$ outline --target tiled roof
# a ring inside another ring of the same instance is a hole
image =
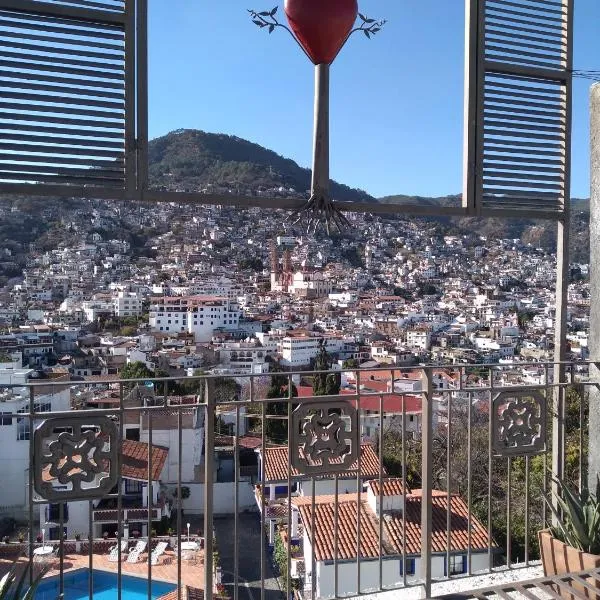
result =
[[[389,478],[383,480],[383,494],[380,493],[380,483],[378,479],[368,481],[367,484],[371,489],[375,496],[383,495],[384,496],[400,496],[404,494],[404,488],[401,478]],[[411,490],[407,487],[406,491],[407,495],[411,495]]]
[[[148,443],[130,440],[123,440],[122,445],[122,477],[133,479],[147,480],[148,476]],[[151,458],[152,460],[152,481],[158,481],[168,455],[168,449],[160,446],[153,445]]]
[[[315,501],[315,540],[314,547],[316,560],[334,560],[335,539],[337,530],[338,559],[354,559],[357,555],[357,494],[339,494],[338,499],[338,516],[336,529],[334,496],[316,496]],[[379,556],[379,520],[367,503],[365,495],[361,495],[360,512],[360,550],[362,558],[375,558]],[[468,531],[468,510],[464,501],[456,496],[451,496],[451,525],[450,548],[451,552],[466,551],[469,546]],[[406,554],[421,554],[421,490],[407,497],[406,514]],[[403,520],[401,511],[386,512],[383,523],[382,556],[393,556],[402,554],[404,549],[402,534]],[[446,552],[447,535],[446,530],[447,493],[435,491],[432,500],[432,552]],[[488,546],[488,532],[475,517],[471,515],[471,550],[486,550]],[[306,532],[312,543],[312,497],[302,497],[291,500],[298,508]]]
[[[148,481],[148,443],[130,440],[123,440],[122,445],[122,455],[121,476],[125,478]],[[158,481],[162,471],[168,455],[168,449],[164,447],[154,445],[152,452],[152,481]],[[50,475],[51,464],[47,464],[43,469],[42,478],[44,482],[50,482],[56,479]],[[67,459],[63,458],[58,466],[63,465]],[[80,469],[71,469],[71,474],[78,471]],[[109,466],[105,464],[103,466],[106,470]]]
[[[315,557],[316,561],[331,560],[335,557],[335,496],[316,496],[315,501],[315,520],[316,541],[314,545]],[[357,494],[339,494],[338,498],[337,557],[342,560],[355,558],[357,554]],[[361,557],[374,558],[379,556],[379,539],[378,535],[379,527],[376,516],[369,508],[366,501],[361,499],[360,549]],[[292,502],[297,505],[307,534],[312,542],[312,497],[294,498]],[[394,549],[386,546],[385,539],[383,543],[382,555],[395,554]]]
[[[451,528],[450,545],[450,551],[458,551],[467,549],[469,545],[468,532],[468,508],[463,499],[455,495],[450,500],[451,511],[450,528]],[[435,491],[432,495],[432,552],[445,552],[447,545],[447,519],[448,497],[445,492]],[[421,549],[420,537],[421,533],[421,498],[420,489],[407,498],[406,511],[406,547],[408,553],[420,553]],[[471,549],[476,550],[488,549],[488,530],[471,514]],[[402,551],[402,517],[400,513],[396,513],[384,521],[389,537],[397,547]]]
[[[292,477],[301,475],[288,461],[288,446],[279,446],[265,449],[265,480],[268,482],[287,481],[288,477],[288,468]],[[371,444],[363,443],[361,446],[361,476],[364,478],[371,478],[378,477],[380,468],[379,459]],[[339,474],[340,476],[355,477],[354,472],[358,471],[358,459],[350,467],[347,472],[343,472]]]

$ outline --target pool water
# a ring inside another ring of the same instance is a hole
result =
[[[89,600],[89,569],[83,569],[64,574],[64,600]],[[93,570],[93,600],[116,600],[118,596],[118,579],[116,573]],[[147,579],[123,575],[121,579],[122,600],[147,600]],[[34,595],[35,600],[56,600],[59,594],[59,581],[58,576],[43,580]],[[152,599],[154,600],[175,589],[176,585],[169,583],[154,581],[152,585]]]

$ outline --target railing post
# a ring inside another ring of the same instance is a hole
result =
[[[433,386],[431,369],[424,369],[422,375],[422,495],[421,528],[421,555],[420,576],[423,582],[423,598],[431,598],[431,582],[432,578],[431,565],[432,500],[432,460],[433,448],[432,444],[433,430],[433,411],[432,402]]]
[[[206,600],[212,600],[213,596],[213,490],[214,464],[214,435],[215,413],[214,381],[210,378],[206,380],[205,393],[204,451],[204,552],[205,556],[204,583],[204,596]]]
[[[570,272],[569,253],[571,200],[570,195],[571,166],[570,161],[572,110],[572,78],[568,77],[565,83],[566,101],[564,155],[564,208],[562,216],[558,222],[557,237],[557,268],[555,318],[554,361],[555,363],[553,385],[565,384],[565,371],[566,349],[568,289]],[[553,400],[552,469],[554,478],[563,478],[564,472],[565,441],[564,437],[566,389],[560,385],[555,388]],[[570,0],[563,0],[562,4],[565,11],[567,28],[566,33],[567,43],[565,68],[571,73],[572,68],[573,24],[573,12]],[[559,493],[558,484],[553,479],[552,486],[553,495]]]
[[[594,362],[589,367],[590,382],[600,382],[600,376],[600,200],[600,84],[595,84],[591,87],[590,96],[591,128],[591,188],[590,211],[590,316],[589,359]],[[588,435],[588,481],[589,489],[594,490],[596,485],[596,478],[600,473],[600,435]],[[588,422],[589,432],[595,432],[600,430],[600,390],[597,385],[591,385],[589,389],[589,413]]]

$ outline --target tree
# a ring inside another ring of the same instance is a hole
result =
[[[287,420],[288,412],[288,402],[268,402],[266,409],[266,423],[264,423],[263,431],[269,441],[280,444],[288,443],[288,424]],[[271,377],[271,383],[266,395],[266,399],[280,399],[289,398],[288,377],[280,371],[275,371]],[[291,381],[291,397],[297,397],[298,393],[296,385]]]
[[[153,371],[148,368],[144,362],[140,361],[136,361],[131,363],[126,364],[121,370],[120,375],[121,379],[144,379],[153,378],[155,375]]]
[[[314,365],[315,371],[324,371],[313,376],[313,396],[323,396],[338,395],[340,391],[341,381],[341,375],[339,372],[331,373],[325,373],[331,369],[332,363],[330,356],[326,350],[326,345],[324,337],[319,342],[319,347],[316,359]]]

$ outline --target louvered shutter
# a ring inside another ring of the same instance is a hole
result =
[[[145,21],[136,21],[136,0],[0,0],[0,190],[7,192],[70,196],[120,198],[135,197],[138,191],[136,145],[136,36],[145,31]]]
[[[467,0],[467,44],[465,146],[465,180],[463,202],[471,214],[492,215],[496,214],[546,216],[558,216],[564,211],[569,195],[572,59],[572,0]]]

